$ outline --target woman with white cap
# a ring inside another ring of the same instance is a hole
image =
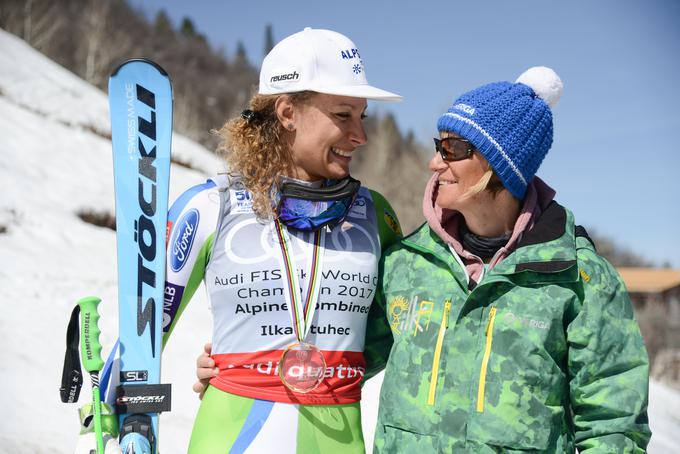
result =
[[[436,152],[429,165],[433,175],[426,188],[423,208],[427,223],[386,252],[375,305],[387,314],[382,330],[375,326],[369,337],[393,341],[382,387],[374,452],[435,453],[494,453],[498,452],[605,453],[643,452],[650,437],[647,416],[648,359],[625,287],[614,268],[598,254],[581,227],[576,226],[571,212],[554,201],[555,192],[535,174],[553,142],[552,108],[562,94],[562,82],[552,69],[537,66],[524,73],[516,82],[491,83],[461,95],[438,121],[439,137],[434,140]]]
[[[368,99],[396,101],[401,97],[368,84],[361,55],[352,40],[336,32],[308,28],[279,42],[263,60],[258,93],[251,99],[249,108],[219,131],[230,172],[186,191],[171,207],[164,332],[166,341],[187,303],[202,280],[205,284],[214,320],[210,364],[215,366],[195,422],[188,452],[275,452],[279,453],[364,452],[359,403],[361,381],[371,367],[364,358],[366,322],[376,288],[380,251],[400,236],[397,218],[384,198],[348,175],[353,154],[367,141],[362,124]]]

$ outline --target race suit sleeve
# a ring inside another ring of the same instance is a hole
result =
[[[388,247],[397,242],[402,236],[401,228],[395,211],[386,199],[377,191],[369,190],[374,203],[376,214],[377,225],[380,239],[381,249],[382,252],[386,251]]]
[[[588,247],[578,249],[578,258],[583,291],[582,300],[576,303],[573,320],[567,326],[568,364],[570,376],[570,395],[575,431],[576,446],[581,454],[605,453],[644,453],[651,434],[648,424],[647,410],[648,394],[648,356],[624,284],[614,267]]]
[[[206,183],[192,187],[183,193],[171,206],[168,216],[168,235],[163,324],[163,345],[164,347],[185,308],[203,279],[206,266],[209,260],[220,207],[218,185],[209,179]]]
[[[385,368],[393,340],[392,333],[386,317],[384,300],[381,289],[383,268],[382,267],[383,260],[381,259],[379,267],[379,279],[375,297],[368,315],[364,354],[366,365],[365,379],[371,378]],[[402,237],[402,231],[396,213],[384,197],[375,191],[371,191],[375,207],[382,254]]]

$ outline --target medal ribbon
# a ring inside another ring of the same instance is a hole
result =
[[[285,228],[277,218],[274,222],[281,249],[281,253],[279,257],[280,266],[286,277],[283,281],[284,289],[284,295],[289,307],[289,312],[296,336],[299,342],[303,342],[309,331],[318,300],[320,288],[319,284],[322,272],[323,252],[325,241],[324,228],[313,231],[314,237],[314,246],[308,249],[307,261],[310,265],[308,288],[303,302],[297,269],[291,249],[290,236]]]

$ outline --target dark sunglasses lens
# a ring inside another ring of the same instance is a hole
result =
[[[454,159],[458,160],[466,158],[468,154],[469,146],[469,142],[455,139],[450,141],[451,145],[451,148],[450,152]]]
[[[440,154],[443,160],[447,159],[446,153],[442,147],[442,140],[434,137],[435,151]]]
[[[467,158],[469,147],[469,142],[458,139],[458,138],[449,137],[447,138],[441,139],[441,149],[442,157],[446,160],[459,160]]]

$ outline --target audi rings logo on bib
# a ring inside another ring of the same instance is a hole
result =
[[[175,272],[180,271],[186,263],[194,241],[199,221],[199,213],[197,209],[192,209],[185,214],[175,225],[175,231],[170,243],[171,245],[171,269]]]
[[[362,219],[367,219],[367,209],[366,205],[367,205],[365,197],[358,196],[355,200],[349,211],[348,216],[349,217],[357,218]]]

